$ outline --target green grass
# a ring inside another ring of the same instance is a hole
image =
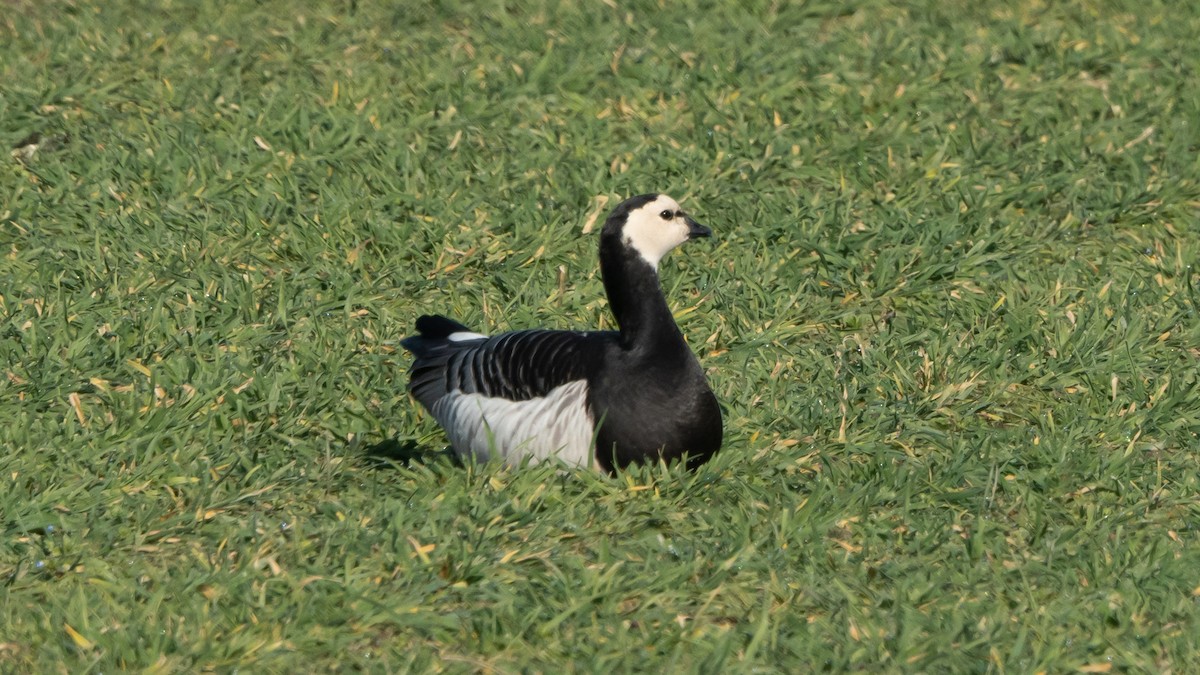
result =
[[[0,672],[560,671],[838,672],[1193,672],[1200,669],[1200,89],[1200,4],[1155,2],[555,2],[327,3],[297,12],[286,2],[9,0],[0,14],[0,141],[5,149],[38,132],[38,151],[0,162]],[[669,297],[725,408],[725,449],[696,474],[654,466],[613,478],[541,467],[457,466],[444,455],[444,436],[403,391],[408,358],[397,345],[419,313],[440,310],[480,329],[610,326],[587,219],[625,196],[652,190],[672,193],[718,236],[670,255],[662,272]]]

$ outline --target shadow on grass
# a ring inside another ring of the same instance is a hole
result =
[[[427,446],[423,446],[411,439],[390,438],[377,443],[362,445],[361,450],[362,454],[374,468],[391,468],[397,466],[409,467],[414,464],[428,464],[448,461],[452,463],[458,463],[458,458],[449,447],[436,451]]]

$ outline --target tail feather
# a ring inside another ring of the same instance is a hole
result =
[[[435,402],[447,394],[449,362],[471,341],[470,337],[477,336],[484,339],[459,322],[439,315],[423,315],[416,320],[417,334],[400,340],[400,345],[416,357],[410,368],[409,389],[427,409],[431,409]]]
[[[447,337],[454,333],[463,332],[470,332],[469,328],[458,322],[440,315],[422,315],[416,321],[416,328],[422,337],[438,339]]]
[[[444,347],[452,334],[457,333],[470,333],[470,329],[458,322],[440,315],[422,315],[416,321],[417,335],[406,337],[400,341],[401,346],[412,353],[420,359],[434,355],[440,347]]]

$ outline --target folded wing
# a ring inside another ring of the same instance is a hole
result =
[[[459,455],[474,455],[483,461],[497,454],[514,464],[526,457],[539,460],[554,455],[572,464],[590,466],[594,424],[587,400],[587,376],[591,358],[603,350],[584,347],[608,334],[528,329],[487,338],[445,317],[422,317],[417,323],[419,335],[405,339],[401,344],[417,356],[410,371],[409,390],[444,428]]]

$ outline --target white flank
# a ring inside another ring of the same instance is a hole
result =
[[[662,212],[679,213],[681,207],[673,199],[662,194],[658,198],[629,213],[625,224],[622,230],[625,242],[645,259],[655,269],[662,257],[688,239],[689,228],[683,216],[679,215],[668,220],[661,217]]]
[[[474,332],[466,331],[460,331],[449,334],[446,338],[452,342],[459,342],[480,339],[487,339],[486,335]]]
[[[557,387],[543,397],[520,401],[452,391],[435,403],[431,412],[445,430],[456,452],[462,457],[472,455],[480,461],[487,461],[495,455],[514,467],[527,457],[534,462],[556,456],[567,464],[582,467],[592,466],[594,422],[587,406],[587,384],[585,380],[577,380]]]

